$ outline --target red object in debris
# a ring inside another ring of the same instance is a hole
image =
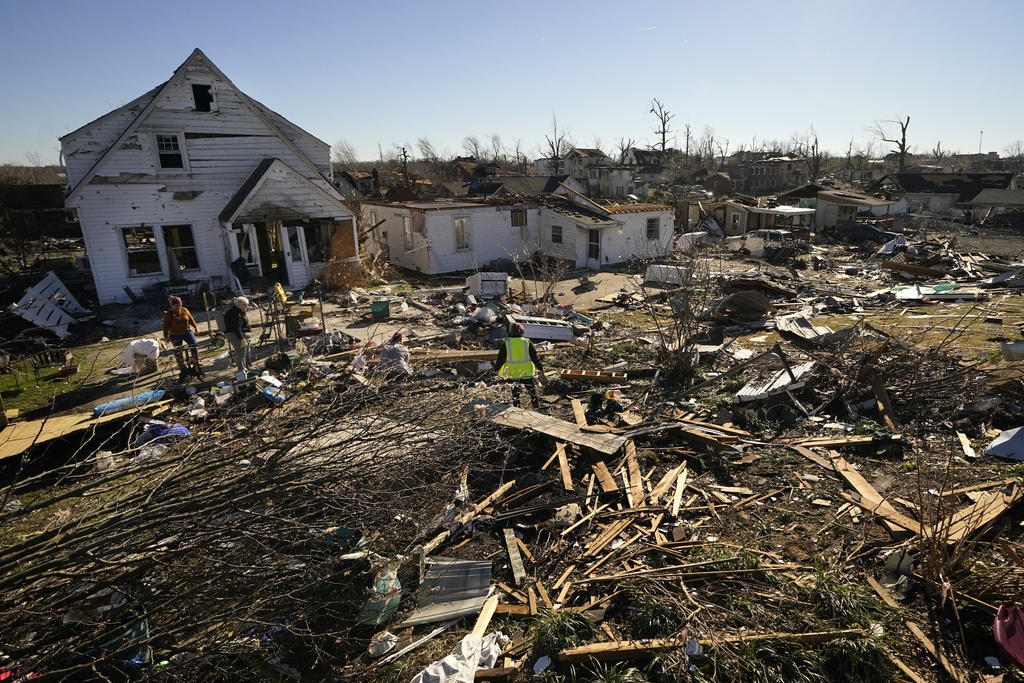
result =
[[[298,330],[298,335],[302,337],[306,337],[313,336],[320,334],[324,332],[324,327],[322,325],[314,327],[303,327]]]
[[[1019,668],[1024,669],[1024,612],[1018,608],[1000,605],[994,621],[994,638],[998,647],[1004,658],[1012,662]]]

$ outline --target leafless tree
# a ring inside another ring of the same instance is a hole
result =
[[[601,151],[604,155],[604,142],[601,136],[597,134],[595,134],[592,139],[592,148]]]
[[[1024,141],[1017,140],[1004,147],[1004,151],[1007,156],[1007,162],[1011,170],[1017,173],[1024,173]]]
[[[907,116],[905,121],[901,119],[876,121],[866,129],[873,137],[881,141],[896,145],[893,151],[897,156],[898,162],[898,170],[901,174],[906,172],[906,162],[910,147],[907,142],[907,131],[910,121],[910,116]],[[899,135],[889,132],[892,125],[898,125],[900,129]]]
[[[702,163],[713,168],[716,148],[715,132],[713,127],[709,125],[705,125],[701,137],[697,143],[697,154]]]
[[[725,166],[725,160],[728,155],[729,151],[729,144],[730,144],[728,139],[723,139],[717,146],[718,152],[721,160],[719,166],[720,168]]]
[[[488,140],[489,144],[488,153],[489,160],[491,161],[496,165],[503,165],[505,161],[505,153],[500,134],[494,133],[488,136]]]
[[[338,139],[331,148],[331,160],[333,168],[337,170],[345,170],[353,168],[358,162],[358,157],[355,148],[346,139]]]
[[[422,137],[417,140],[416,144],[422,164],[426,168],[428,176],[432,181],[439,182],[443,180],[449,164],[449,154],[438,151],[426,137]]]
[[[528,158],[526,152],[520,139],[514,139],[512,147],[507,156],[512,165],[515,172],[526,175],[528,168]]]
[[[620,138],[617,143],[616,147],[617,157],[617,163],[621,165],[625,163],[627,156],[636,143],[633,138]]]
[[[478,162],[483,160],[485,155],[485,149],[479,138],[473,134],[465,137],[462,144],[463,148],[467,155],[472,157]]]
[[[808,169],[808,177],[810,181],[815,182],[821,177],[823,161],[828,157],[828,153],[820,148],[818,134],[812,124],[806,133],[794,133],[791,138],[792,148],[795,153],[805,159]]]
[[[562,159],[570,150],[573,146],[573,142],[568,129],[559,126],[556,115],[553,112],[552,119],[551,134],[545,135],[544,155],[550,160],[553,167],[552,173],[558,173],[558,160]]]
[[[652,100],[650,113],[655,114],[658,124],[652,131],[660,138],[659,146],[663,153],[667,148],[667,142],[672,131],[669,126],[671,120],[675,115],[665,108],[657,98]]]
[[[686,123],[683,129],[683,133],[685,142],[684,153],[684,160],[688,160],[690,156],[692,137],[691,123]]]

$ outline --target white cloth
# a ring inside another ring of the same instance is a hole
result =
[[[453,654],[429,666],[413,678],[411,683],[472,683],[478,668],[493,668],[503,649],[510,639],[499,631],[490,634],[482,638],[472,634],[466,635],[456,648]]]
[[[135,339],[127,345],[123,353],[121,365],[130,366],[135,364],[137,355],[146,357],[154,360],[158,358],[160,348],[157,340],[151,338]]]

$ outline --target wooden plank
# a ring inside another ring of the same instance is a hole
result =
[[[485,509],[497,500],[515,484],[515,479],[504,484],[478,504],[472,510],[457,517],[456,521],[464,523],[471,520],[481,511]],[[441,532],[433,539],[424,546],[424,554],[429,554],[450,537],[451,532],[447,530]]]
[[[673,517],[678,517],[682,499],[682,494],[685,488],[688,475],[688,472],[684,469],[678,473],[672,504],[671,513]]]
[[[563,650],[558,655],[559,660],[572,663],[585,662],[592,660],[611,661],[631,659],[647,655],[656,651],[685,647],[689,639],[684,638],[669,638],[600,642]],[[861,638],[866,634],[863,630],[854,629],[841,631],[798,633],[776,633],[742,636],[728,635],[716,637],[700,643],[707,648],[712,648],[717,643],[727,642],[731,643],[751,641],[774,640],[812,644],[816,644],[843,638]]]
[[[1022,495],[1022,489],[1017,486],[1013,486],[1009,494],[1005,494],[1001,491],[990,491],[985,493],[973,504],[954,512],[943,524],[937,532],[950,543],[956,543],[985,528],[999,517],[1010,507],[1018,502]]]
[[[559,441],[556,445],[556,454],[558,461],[561,477],[563,487],[565,491],[572,492],[574,488],[568,461],[565,450],[565,444]]]
[[[498,595],[493,595],[487,599],[482,608],[475,625],[471,633],[482,638],[486,631],[495,612],[498,602]]]
[[[647,497],[647,501],[652,505],[658,505],[661,499],[677,481],[679,475],[687,466],[686,461],[676,467],[668,471],[662,478],[657,485],[655,485],[650,493]]]
[[[872,371],[870,377],[879,412],[882,417],[885,424],[891,431],[897,431],[897,426],[895,416],[887,391],[884,381],[878,373]]]
[[[908,621],[904,623],[912,633],[922,644],[929,653],[936,659],[951,678],[958,683],[970,683],[973,679],[960,670],[952,661],[948,659],[926,635],[922,629],[915,623]]]
[[[542,582],[538,580],[535,584],[536,588],[541,600],[544,604],[549,610],[554,608],[551,600]]]
[[[603,492],[608,492],[617,491],[618,487],[614,479],[603,460],[593,464],[592,468],[599,484]]]
[[[821,467],[829,471],[833,471],[834,467],[831,461],[815,453],[805,446],[797,444],[790,444],[789,447],[796,452]]]
[[[528,604],[531,615],[535,615],[538,614],[537,599],[536,594],[533,587],[528,587],[527,590],[528,600]]]
[[[527,558],[532,564],[536,564],[536,561],[534,557],[528,547],[523,540],[516,537],[516,542],[520,550]]]
[[[508,554],[513,572],[514,582],[517,586],[521,584],[526,577],[526,574],[516,537],[513,529],[506,527],[503,531]]]
[[[552,586],[552,590],[558,589],[561,584],[575,571],[577,565],[575,563],[568,566],[566,570],[560,576]]]
[[[964,433],[957,431],[956,434],[960,443],[965,456],[969,460],[973,460],[977,458],[977,455],[968,437]]]
[[[525,605],[527,601],[526,595],[514,588],[500,581],[496,581],[494,585],[521,603]]]
[[[560,378],[564,380],[581,381],[589,381],[601,383],[620,383],[628,381],[628,373],[612,371],[572,370],[560,370]]]
[[[557,597],[555,602],[560,605],[564,604],[572,585],[573,581],[567,581],[562,587]]]
[[[577,425],[582,427],[587,425],[587,422],[585,414],[585,410],[581,401],[576,398],[572,398],[570,402],[575,421]]]
[[[628,518],[626,519],[617,521],[612,523],[607,530],[591,543],[583,554],[583,558],[590,557],[594,557],[599,553],[619,535],[624,530],[633,522]]]
[[[641,505],[644,499],[642,480],[637,459],[635,444],[631,439],[625,442],[625,459],[629,482],[627,494],[631,501],[631,507],[635,507]]]
[[[577,425],[536,412],[510,407],[491,418],[492,422],[505,426],[542,433],[557,439],[591,449],[606,455],[613,455],[620,451],[627,439],[619,435],[584,432]]]
[[[495,614],[500,615],[518,617],[526,617],[531,616],[528,605],[497,604],[495,611]]]

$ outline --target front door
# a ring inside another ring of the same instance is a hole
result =
[[[289,287],[297,288],[305,287],[309,280],[309,259],[303,226],[281,226],[281,232],[285,265]]]
[[[246,268],[249,273],[250,277],[258,277],[262,275],[260,256],[256,233],[256,225],[251,224],[243,224],[242,228],[231,232],[231,257],[233,263],[240,258],[244,259]]]
[[[601,231],[597,229],[588,229],[587,259],[587,267],[596,270],[601,270]]]

